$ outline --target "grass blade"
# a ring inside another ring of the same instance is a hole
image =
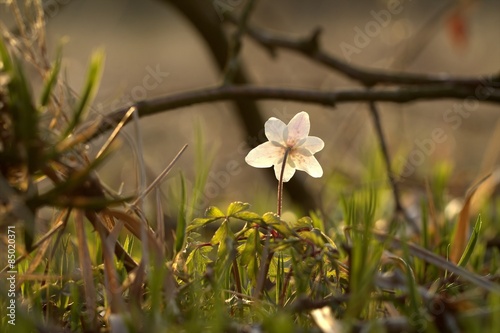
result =
[[[466,280],[491,292],[500,293],[500,285],[492,282],[477,274],[468,271],[462,267],[458,266],[451,262],[433,253],[432,252],[417,245],[410,243],[406,245],[400,240],[392,236],[375,231],[373,231],[377,238],[383,241],[389,241],[390,246],[396,248],[401,249],[405,246],[407,246],[411,254],[443,270],[447,270],[461,277]]]
[[[91,63],[89,68],[85,85],[79,100],[73,112],[73,115],[63,135],[63,139],[73,132],[76,126],[80,124],[81,121],[84,117],[84,113],[92,99],[94,94],[97,89],[100,78],[101,68],[102,70],[102,64],[104,60],[104,56],[103,52],[99,51],[92,56]]]
[[[477,219],[472,233],[470,237],[466,247],[457,265],[461,267],[464,267],[468,262],[477,242],[482,223],[481,216],[479,215]]]
[[[61,66],[62,54],[62,48],[60,47],[57,51],[56,60],[50,73],[48,78],[44,84],[42,93],[40,97],[40,107],[44,107],[48,104],[53,93],[53,90],[57,82],[57,78],[59,74]]]
[[[96,305],[97,307],[97,301],[96,297],[97,293],[93,278],[93,272],[89,249],[87,242],[87,236],[85,230],[83,215],[82,211],[77,211],[75,215],[77,240],[78,242],[78,253],[80,266],[83,282],[85,302],[87,306],[88,316],[90,322],[94,328],[97,328],[96,314],[97,312]]]
[[[459,218],[454,235],[452,240],[450,256],[450,260],[454,263],[458,263],[466,246],[467,235],[469,231],[470,223],[469,214],[473,196],[481,185],[490,178],[491,174],[489,174],[482,179],[472,187],[469,190],[466,196],[466,199],[461,211],[460,210]]]
[[[186,188],[184,176],[181,173],[181,200],[180,204],[177,224],[176,229],[175,253],[179,253],[183,247],[185,238],[187,221],[186,218]]]

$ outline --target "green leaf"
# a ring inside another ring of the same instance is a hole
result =
[[[221,225],[216,231],[210,242],[213,246],[219,244],[219,252],[220,250],[220,246],[224,246],[225,240],[228,235],[228,230],[227,221],[224,221]]]
[[[312,220],[310,217],[304,216],[306,217],[303,217],[294,222],[290,223],[290,227],[293,229],[303,229],[307,228],[311,229],[313,226]]]
[[[301,242],[302,241],[298,238],[293,238],[289,237],[286,241],[282,241],[275,244],[277,245],[273,246],[273,252],[280,252],[284,251],[292,246]]]
[[[186,266],[189,266],[193,269],[189,269],[189,271],[194,272],[199,275],[205,274],[206,268],[207,265],[213,261],[208,257],[208,253],[212,251],[212,247],[208,246],[204,246],[200,247],[197,247],[191,251],[186,260]]]
[[[207,224],[212,223],[216,221],[226,217],[222,211],[218,208],[214,206],[209,206],[205,212],[205,218],[195,218],[187,228],[187,232],[192,230],[206,225]]]
[[[217,257],[215,268],[216,274],[221,281],[226,279],[229,273],[230,268],[233,260],[236,253],[234,246],[234,235],[231,231],[227,220],[225,220],[218,229],[210,241],[213,246],[218,244]]]
[[[473,230],[465,249],[457,265],[457,266],[464,267],[468,262],[477,242],[482,223],[481,216],[479,215],[474,226]]]
[[[263,221],[268,225],[277,224],[281,222],[279,216],[276,214],[272,212],[266,212],[262,217]]]
[[[248,265],[252,259],[252,257],[255,257],[257,249],[257,241],[260,245],[260,239],[258,236],[258,231],[254,228],[249,231],[243,250],[242,250],[240,259],[242,265]]]
[[[323,232],[325,232],[325,227],[322,219],[314,212],[310,212],[310,214],[312,221],[312,225]]]
[[[298,225],[311,226],[313,225],[313,221],[310,216],[305,216],[297,220]]]
[[[212,218],[195,218],[187,228],[188,233],[189,232],[195,229],[206,225],[207,224],[212,223],[220,219],[220,217],[214,217]]]
[[[250,206],[250,204],[241,202],[237,201],[239,202],[232,202],[229,206],[227,210],[227,216],[232,216],[236,213],[238,213],[247,210]]]
[[[304,239],[308,240],[318,247],[322,247],[325,245],[325,241],[320,230],[316,229],[311,230],[299,232],[299,235]]]
[[[218,208],[214,206],[209,206],[211,207],[208,207],[205,213],[205,216],[209,218],[217,218],[217,219],[226,217],[225,216],[224,213]]]
[[[241,211],[243,212],[239,212],[232,214],[232,217],[249,222],[252,222],[256,220],[260,220],[261,218],[262,217],[258,214],[253,212],[247,211]]]
[[[240,262],[242,266],[246,266],[247,273],[250,280],[252,281],[253,285],[256,285],[259,268],[259,263],[262,251],[262,245],[260,241],[260,235],[257,229],[253,228],[249,233],[244,248],[241,253]]]
[[[287,224],[287,223],[281,220],[277,214],[271,212],[267,212],[269,213],[265,213],[262,217],[262,220],[269,226],[280,233],[280,234],[286,238],[287,238],[295,234],[290,228]]]

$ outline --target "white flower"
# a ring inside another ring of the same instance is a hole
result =
[[[324,148],[324,143],[322,139],[312,136],[308,136],[310,129],[309,115],[305,112],[300,112],[293,117],[287,125],[279,119],[272,117],[265,122],[265,134],[269,141],[262,144],[251,150],[244,160],[250,165],[257,168],[264,168],[274,166],[276,178],[279,180],[284,156],[287,149],[289,150],[283,177],[283,181],[286,182],[290,180],[294,174],[296,169],[306,172],[313,177],[318,178],[324,174],[321,166],[313,155]]]

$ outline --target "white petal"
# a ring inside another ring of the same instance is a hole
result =
[[[319,178],[323,175],[323,171],[321,166],[314,156],[308,154],[304,154],[294,151],[290,157],[293,161],[297,170],[305,171],[311,176],[315,178]]]
[[[295,173],[295,166],[292,161],[288,157],[287,161],[283,176],[283,182],[287,182],[292,178]],[[278,181],[280,177],[282,169],[282,161],[278,162],[280,163],[275,164],[274,168],[275,172],[275,175]]]
[[[293,147],[299,142],[307,137],[309,133],[310,129],[310,125],[309,116],[306,112],[302,111],[294,116],[289,123],[286,128],[285,132],[285,136],[286,142],[289,147]]]
[[[297,148],[306,149],[313,154],[320,151],[324,148],[324,141],[318,137],[310,136],[306,138],[306,140]]]
[[[284,133],[286,126],[284,122],[274,117],[271,117],[266,121],[265,126],[265,134],[269,141],[273,141],[281,143],[284,143]]]
[[[284,148],[276,145],[269,141],[256,147],[249,152],[245,158],[245,161],[251,166],[258,168],[264,168],[273,166],[276,163],[283,157],[284,153]]]

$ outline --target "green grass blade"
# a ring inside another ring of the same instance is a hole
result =
[[[92,57],[90,66],[88,71],[85,85],[79,100],[73,112],[73,115],[64,133],[63,138],[67,137],[71,133],[84,117],[84,113],[92,99],[94,94],[97,89],[100,78],[104,56],[103,52],[100,51],[95,53]]]
[[[184,244],[186,229],[187,220],[186,219],[186,191],[185,178],[181,172],[181,199],[178,216],[176,230],[175,250],[177,254],[180,252]]]
[[[48,104],[54,88],[57,82],[57,78],[59,74],[61,66],[62,54],[62,50],[60,47],[57,52],[56,60],[48,78],[45,83],[43,89],[40,99],[40,106],[43,107]]]
[[[457,266],[464,267],[468,262],[473,252],[478,239],[482,223],[481,216],[479,215],[474,226],[473,230],[465,249],[457,265]]]
[[[432,252],[412,243],[408,243],[407,245],[411,255],[415,256],[426,261],[428,263],[434,265],[442,270],[446,270],[461,277],[466,280],[491,292],[500,293],[500,285],[489,280],[477,274],[464,269],[463,267],[458,266],[451,262],[437,255]],[[388,241],[391,247],[398,248],[403,248],[403,242],[395,237],[374,231],[375,236],[383,241]]]

